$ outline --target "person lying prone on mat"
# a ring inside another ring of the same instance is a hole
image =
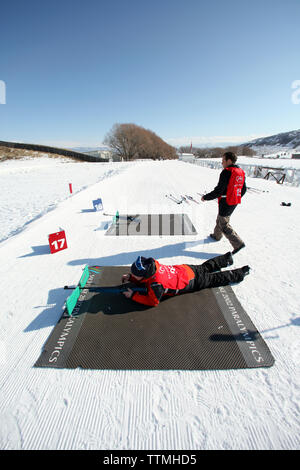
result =
[[[131,273],[122,275],[122,284],[129,281],[141,286],[147,287],[147,294],[141,294],[138,292],[134,292],[129,288],[123,293],[126,297],[144,305],[157,306],[162,298],[166,298],[185,293],[198,291],[206,288],[223,286],[242,281],[250,270],[249,266],[244,266],[240,268],[232,270],[220,271],[220,270],[233,264],[233,260],[231,252],[227,253],[208,260],[200,265],[164,265],[152,258],[138,257],[131,267]]]

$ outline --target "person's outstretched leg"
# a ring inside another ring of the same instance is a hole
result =
[[[201,266],[201,271],[204,273],[212,273],[221,269],[229,266],[233,264],[233,260],[231,252],[210,259],[204,262]]]
[[[244,267],[232,270],[223,271],[212,273],[203,273],[203,275],[197,277],[197,283],[195,286],[196,290],[199,290],[207,288],[217,287],[229,285],[228,284],[241,282],[248,273],[250,269],[249,266],[244,266]]]

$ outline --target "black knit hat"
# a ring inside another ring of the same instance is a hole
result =
[[[153,258],[146,258],[142,256],[138,256],[138,257],[131,267],[131,271],[133,275],[138,276],[145,278],[149,278],[150,277],[154,274],[156,270],[155,261]]]

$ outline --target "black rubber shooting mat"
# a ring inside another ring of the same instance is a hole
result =
[[[267,367],[273,366],[274,359],[265,342],[239,302],[230,286],[226,286],[178,296],[162,301],[158,307],[147,307],[125,298],[124,294],[91,293],[87,289],[83,290],[71,317],[64,313],[51,334],[35,366],[40,367],[131,370],[209,370]],[[129,271],[127,267],[94,267],[89,267],[90,276],[86,286],[120,286],[121,275]]]
[[[184,235],[194,235],[198,233],[187,214],[137,214],[125,215],[120,214],[118,219],[109,227],[105,234],[106,235],[119,236],[138,236],[142,235],[147,236],[158,236],[165,235],[163,236]]]

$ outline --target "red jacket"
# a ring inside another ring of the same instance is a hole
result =
[[[226,196],[226,200],[227,204],[232,205],[236,205],[241,203],[241,199],[242,191],[244,185],[245,179],[245,171],[238,167],[229,167],[225,169],[231,172],[231,176],[228,184]]]
[[[203,200],[212,200],[218,197],[219,207],[219,216],[226,217],[231,215],[235,209],[236,205],[232,203],[235,202],[232,200],[230,195],[228,195],[228,188],[232,175],[232,169],[238,169],[242,171],[237,165],[232,165],[224,169],[223,169],[220,175],[218,183],[214,190],[207,194],[203,196]],[[244,180],[242,189],[240,193],[241,197],[245,194],[247,190],[246,185],[245,174],[244,171],[242,175]],[[238,192],[236,192],[236,196],[239,196]],[[241,202],[237,199],[237,203]],[[228,203],[227,198],[229,201]]]
[[[173,296],[177,294],[188,286],[190,281],[195,277],[194,271],[187,265],[164,265],[155,260],[156,271],[154,275],[149,278],[143,279],[138,283],[131,275],[130,281],[143,286],[147,286],[147,295],[143,295],[137,292],[132,295],[132,299],[136,302],[151,306],[157,306],[162,298],[166,296]]]

